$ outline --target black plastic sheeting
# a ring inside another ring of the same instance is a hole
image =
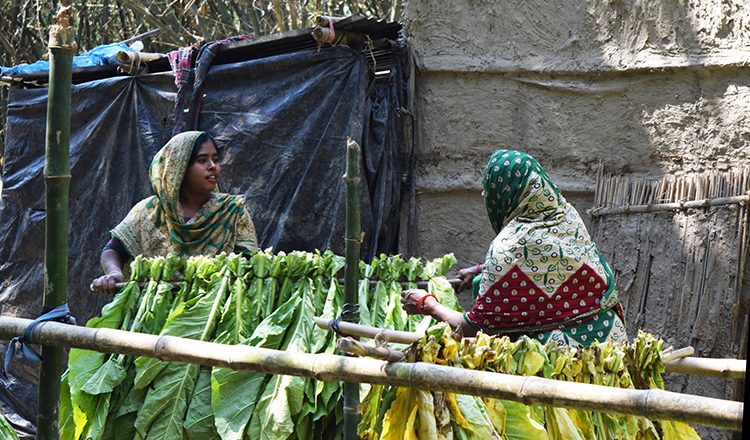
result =
[[[198,127],[212,135],[222,149],[223,170],[220,190],[245,196],[262,248],[272,247],[277,251],[328,249],[343,254],[345,195],[344,181],[346,136],[359,141],[363,148],[362,227],[365,234],[363,258],[382,252],[397,253],[404,154],[398,109],[403,106],[405,73],[394,60],[390,78],[374,80],[362,52],[345,47],[331,47],[212,67],[206,82]],[[69,305],[81,324],[96,314],[111,298],[87,290],[92,279],[100,275],[99,254],[111,228],[121,220],[136,202],[152,193],[146,172],[152,156],[171,138],[175,92],[174,77],[169,72],[130,77],[114,77],[73,86],[72,94],[69,271]],[[44,212],[43,166],[47,89],[12,89],[9,97],[2,200],[0,204],[0,304],[1,314],[33,318],[40,314],[43,284]],[[11,371],[30,384],[36,383],[32,370],[19,358]],[[35,391],[31,389],[19,398],[29,404],[19,412],[28,417],[35,407]]]
[[[406,189],[401,186],[405,172],[403,164],[410,165],[405,162],[411,145],[407,145],[402,118],[407,117],[406,112],[408,97],[409,54],[407,48],[400,41],[392,43],[389,69],[391,74],[384,80],[370,82],[365,103],[365,120],[362,144],[365,167],[366,184],[372,197],[370,205],[370,217],[374,223],[371,228],[370,240],[365,243],[365,253],[370,257],[382,252],[393,252],[399,248],[399,229],[401,218],[402,196]]]

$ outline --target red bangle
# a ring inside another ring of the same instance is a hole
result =
[[[424,314],[423,310],[423,306],[426,299],[431,297],[435,299],[436,302],[440,303],[440,302],[437,297],[433,294],[430,294],[426,295],[421,298],[420,299],[417,304],[417,309],[419,314]]]
[[[480,263],[476,265],[475,269],[477,273],[477,274],[481,273],[483,268],[483,264],[481,263]]]

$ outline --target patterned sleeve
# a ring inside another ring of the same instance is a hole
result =
[[[244,205],[244,200],[242,201],[243,213],[238,220],[236,227],[236,234],[234,252],[250,251],[254,251],[258,249],[258,241],[254,225],[246,207]]]

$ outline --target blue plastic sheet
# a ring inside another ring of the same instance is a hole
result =
[[[73,68],[88,67],[112,64],[120,64],[117,58],[117,53],[123,51],[133,51],[126,43],[113,43],[111,44],[98,46],[85,53],[73,57]],[[40,60],[30,64],[25,63],[10,67],[0,67],[2,74],[10,76],[27,74],[39,72],[44,72],[49,70],[49,62],[44,60]]]

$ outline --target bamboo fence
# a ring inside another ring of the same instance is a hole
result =
[[[289,353],[282,351],[239,345],[232,346],[169,336],[158,336],[103,328],[97,329],[73,326],[46,321],[35,329],[32,336],[39,343],[50,345],[61,345],[104,352],[154,357],[164,361],[188,362],[244,370],[308,377],[323,381],[343,381],[411,387],[425,390],[451,392],[521,402],[528,405],[538,404],[644,416],[654,419],[675,420],[736,430],[742,428],[743,403],[657,390],[634,390],[559,381],[532,376],[518,376],[456,368],[424,363],[391,363],[375,359],[346,357],[330,354]],[[24,332],[32,320],[10,317],[0,317],[0,338],[7,340]]]
[[[605,175],[600,171],[597,177],[594,206],[589,212],[593,217],[613,214],[675,211],[725,205],[744,204],[750,201],[750,168],[743,167],[728,171],[711,171],[706,173],[658,178]]]

